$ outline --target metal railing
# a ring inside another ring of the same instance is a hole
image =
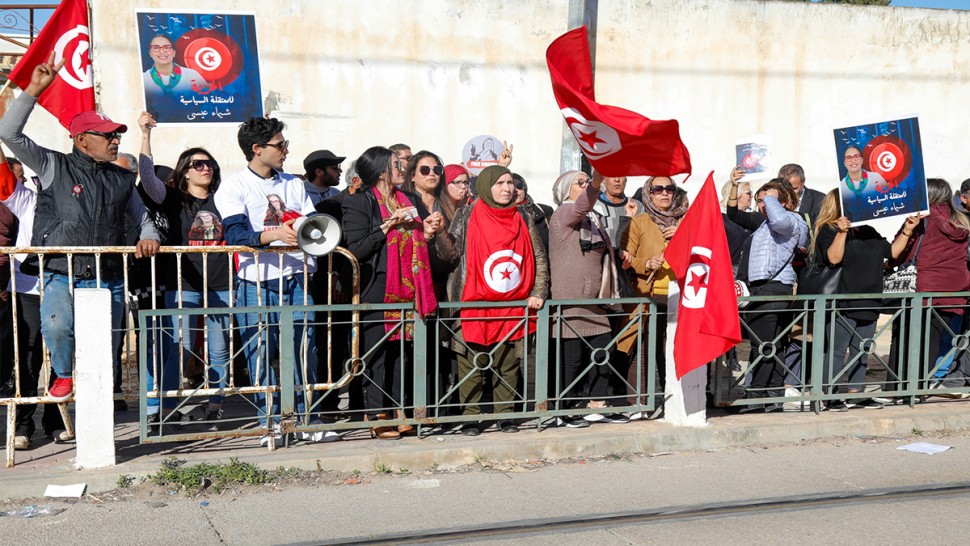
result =
[[[379,412],[387,417],[379,424],[423,434],[464,423],[515,420],[540,430],[559,419],[606,413],[657,414],[662,408],[662,307],[649,298],[603,300],[547,301],[539,311],[528,310],[523,302],[441,303],[437,315],[417,320],[407,304],[359,304],[360,267],[349,252],[341,248],[322,260],[317,275],[326,275],[314,305],[268,305],[263,290],[283,291],[283,279],[256,283],[257,305],[236,306],[233,259],[229,261],[229,305],[214,306],[203,296],[200,307],[165,309],[159,299],[158,257],[149,260],[148,308],[134,308],[126,298],[125,325],[126,382],[117,399],[139,400],[140,440],[145,443],[272,435],[275,428],[282,436],[363,430],[376,426],[365,418]],[[727,354],[710,365],[709,393],[716,407],[751,408],[798,402],[803,411],[816,413],[834,401],[884,397],[911,405],[930,395],[970,395],[966,382],[948,384],[969,357],[970,339],[956,310],[966,310],[969,293],[919,294],[898,295],[804,296],[753,297],[740,314],[744,344],[737,349],[737,369]],[[522,313],[502,318],[521,327],[534,321],[536,332],[481,348],[462,341],[461,310],[513,307]],[[7,462],[13,465],[13,411],[18,404],[52,403],[47,394],[50,362],[45,359],[38,396],[25,396],[18,383],[21,366],[17,315],[13,304],[15,396],[1,399],[8,412]],[[104,254],[121,254],[124,292],[132,292],[128,271],[134,247],[86,248],[0,248],[0,254],[38,254],[40,271],[49,254],[95,255],[97,283]],[[172,255],[255,252],[247,247],[162,247],[162,253]],[[223,397],[224,419],[183,421],[183,416],[212,406],[214,397]],[[349,260],[349,298],[337,298],[335,257]],[[227,339],[228,362],[212,362],[209,339],[213,334]],[[835,355],[837,327],[850,337],[851,355]],[[880,316],[877,324],[861,326],[846,320],[861,311]],[[394,362],[379,382],[373,367],[379,356]],[[361,402],[365,392],[380,393],[379,404],[366,409]],[[300,288],[305,303],[312,280],[304,267]],[[770,368],[772,383],[754,386],[752,378]],[[938,352],[927,342],[934,334],[949,339]],[[933,299],[960,296],[962,304],[934,305]],[[149,401],[160,406],[158,422],[149,423]],[[767,316],[777,322],[765,339],[759,339]],[[176,264],[174,291],[182,295],[182,272]],[[70,433],[70,417],[65,403],[59,407]],[[273,247],[256,251],[284,253],[294,249]],[[255,355],[255,367],[242,365],[246,355]],[[785,387],[799,390],[796,396],[785,396]],[[221,318],[214,331],[208,319]],[[512,368],[498,369],[500,359]],[[165,386],[174,375],[175,388]],[[137,353],[131,350],[137,332]],[[864,359],[866,374],[858,374]]]

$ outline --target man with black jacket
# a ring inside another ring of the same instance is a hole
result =
[[[136,257],[155,255],[159,247],[159,237],[134,186],[134,174],[111,163],[117,158],[120,138],[127,128],[94,111],[79,113],[71,122],[69,128],[74,150],[68,154],[45,149],[23,134],[23,128],[39,97],[51,84],[64,61],[53,67],[53,52],[49,60],[35,67],[30,84],[12,104],[0,123],[0,139],[26,165],[39,175],[40,181],[31,244],[36,247],[73,246],[124,246],[125,214],[140,228],[141,240],[137,246]],[[51,366],[56,378],[49,392],[50,398],[56,402],[68,401],[73,394],[74,322],[72,288],[108,288],[112,294],[112,318],[113,344],[119,343],[124,307],[122,258],[117,254],[102,255],[99,265],[94,255],[74,254],[72,263],[62,254],[45,256],[43,300],[41,306],[41,330],[51,354]]]

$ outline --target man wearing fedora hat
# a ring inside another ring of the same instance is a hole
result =
[[[52,83],[60,66],[53,66],[53,52],[49,60],[35,67],[30,83],[12,104],[0,123],[0,139],[23,163],[39,175],[40,183],[34,217],[32,246],[123,246],[125,242],[125,215],[140,232],[140,240],[136,247],[136,257],[153,256],[159,248],[159,235],[134,187],[134,173],[110,163],[117,158],[120,140],[127,127],[111,120],[101,113],[90,111],[78,113],[68,125],[74,148],[68,154],[45,149],[23,134],[23,128],[39,97]],[[74,254],[71,262],[66,255],[48,255],[44,261],[42,302],[40,307],[41,331],[50,352],[52,369],[57,377],[49,392],[50,398],[57,402],[69,400],[73,394],[74,314],[71,288],[108,288],[112,295],[113,346],[119,346],[124,308],[123,263],[121,254],[105,254],[99,261],[95,255]]]
[[[336,156],[329,150],[318,150],[311,153],[304,159],[305,177],[304,185],[307,193],[314,205],[333,197],[340,192],[335,188],[339,183],[342,172],[340,165],[345,157]]]

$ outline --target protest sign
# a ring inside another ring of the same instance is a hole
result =
[[[237,123],[263,115],[260,76],[254,14],[151,11],[137,11],[136,15],[146,109],[159,124]]]
[[[736,164],[742,168],[745,174],[739,182],[746,182],[771,178],[769,171],[770,165],[770,157],[768,139],[765,135],[755,135],[736,140]]]
[[[493,136],[487,135],[478,135],[469,140],[465,145],[462,152],[462,160],[465,167],[473,176],[477,176],[485,168],[492,165],[497,165],[502,152],[504,148],[502,142]]]
[[[843,215],[849,218],[854,226],[890,217],[905,216],[928,211],[928,203],[926,182],[919,130],[918,117],[912,117],[834,129],[837,156],[839,161],[839,191]]]

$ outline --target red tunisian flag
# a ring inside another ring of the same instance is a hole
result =
[[[461,298],[463,302],[483,301],[488,302],[527,300],[535,284],[535,258],[527,225],[516,207],[512,206],[502,209],[492,208],[479,199],[473,206],[466,232],[466,281]],[[469,307],[460,310],[463,337],[466,341],[488,346],[503,341],[517,340],[536,330],[534,315],[523,328],[524,307],[475,308]]]
[[[71,120],[79,113],[96,109],[93,84],[93,70],[90,58],[90,38],[86,0],[63,0],[11,73],[8,78],[22,89],[26,89],[36,66],[48,60],[52,50],[55,54],[55,66],[62,60],[66,61],[53,82],[38,99],[38,103],[55,116],[64,127],[68,128]]]
[[[552,81],[554,95],[567,124],[590,163],[597,171],[606,176],[627,176],[644,175],[666,176],[691,172],[690,156],[679,135],[679,125],[676,120],[654,121],[626,109],[599,104],[595,101],[592,70],[587,35],[587,30],[584,26],[568,32],[556,39],[547,49],[546,58]]]
[[[712,171],[678,227],[676,233],[663,254],[676,276],[681,289],[673,351],[677,379],[721,355],[741,341],[738,307],[733,285],[734,279],[731,260]]]

